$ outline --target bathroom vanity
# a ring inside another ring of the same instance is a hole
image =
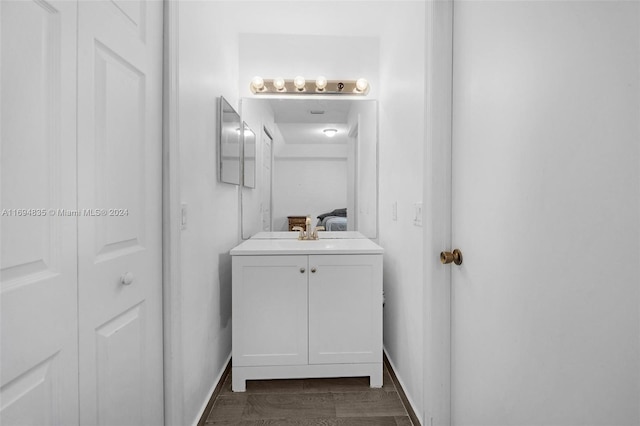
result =
[[[262,232],[262,237],[247,240],[231,250],[233,266],[232,303],[233,326],[232,345],[232,391],[246,391],[246,380],[257,379],[340,377],[370,376],[370,387],[382,387],[382,248],[366,238],[324,238],[314,241],[300,241],[295,238],[267,238]]]

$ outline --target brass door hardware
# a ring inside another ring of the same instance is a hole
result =
[[[442,264],[448,264],[453,262],[453,263],[457,265],[461,265],[463,261],[463,257],[461,251],[458,249],[454,249],[453,252],[443,251],[440,255],[440,260]]]

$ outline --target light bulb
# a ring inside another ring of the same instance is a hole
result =
[[[338,129],[328,128],[323,130],[324,134],[328,137],[333,137],[338,133]]]
[[[323,76],[318,76],[316,80],[316,86],[319,91],[323,91],[326,87],[327,85],[327,81],[325,77]]]
[[[356,90],[359,92],[365,92],[369,85],[367,80],[363,78],[361,78],[356,81]]]
[[[303,76],[296,76],[294,80],[294,85],[299,91],[303,91],[305,87],[306,82]]]
[[[252,88],[256,91],[262,91],[264,88],[264,81],[261,76],[256,76],[252,78],[251,84]]]
[[[273,84],[276,90],[279,91],[283,91],[285,87],[285,82],[283,78],[279,77],[275,79],[274,78]]]

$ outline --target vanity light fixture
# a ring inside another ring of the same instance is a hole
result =
[[[325,89],[327,85],[327,81],[325,77],[323,76],[319,76],[316,80],[316,90],[320,92],[323,92]]]
[[[251,88],[254,93],[263,91],[265,90],[265,86],[263,78],[259,76],[254,76],[251,82]]]
[[[305,79],[301,76],[296,76],[293,82],[296,89],[300,92],[305,91],[306,83]]]
[[[302,76],[298,76],[291,80],[280,77],[273,79],[266,79],[256,76],[251,80],[250,87],[251,92],[258,95],[278,94],[282,94],[286,92],[287,95],[291,94],[316,95],[367,95],[370,90],[370,84],[364,77],[356,80],[328,80],[323,76],[319,76],[314,80],[308,81]]]
[[[355,90],[356,92],[361,93],[367,90],[369,86],[367,79],[361,78],[357,80],[355,84]]]
[[[338,130],[334,128],[326,128],[328,129],[324,129],[323,132],[326,136],[331,138],[335,136],[338,132]]]
[[[285,81],[283,78],[279,77],[275,79],[274,78],[273,85],[277,92],[282,92],[286,91],[285,82]]]

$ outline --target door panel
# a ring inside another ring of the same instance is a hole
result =
[[[309,364],[317,364],[382,362],[382,256],[352,255],[318,255],[309,257]]]
[[[0,4],[1,52],[1,197],[0,312],[1,358],[0,373],[0,424],[78,424],[76,222],[75,136],[76,88],[76,5],[70,2],[46,1],[4,1]]]
[[[464,253],[464,264],[452,267],[452,415],[454,424],[494,425],[549,424],[639,424],[640,378],[639,303],[640,259],[638,223],[640,199],[639,176],[640,57],[639,2],[462,2],[454,4],[452,243]]]
[[[161,137],[162,3],[141,1],[121,2],[86,1],[79,5],[79,35],[78,184],[79,206],[92,213],[79,219],[79,244],[80,354],[81,424],[161,424],[163,420],[162,353],[161,204]]]
[[[305,365],[308,361],[308,315],[307,256],[233,256],[233,271],[232,308],[234,329],[232,346],[234,366],[286,365]]]

